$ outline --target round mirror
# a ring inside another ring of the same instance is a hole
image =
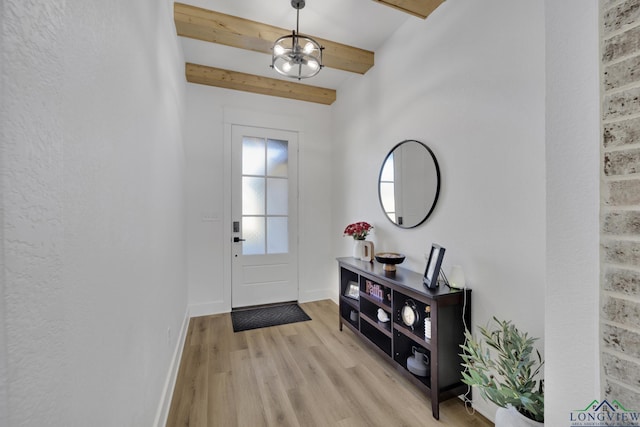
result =
[[[432,151],[423,143],[413,140],[407,140],[398,144],[390,151],[382,165],[379,177],[379,197],[382,209],[391,222],[402,228],[413,228],[424,222],[433,211],[438,199],[440,187],[440,170],[436,159]]]

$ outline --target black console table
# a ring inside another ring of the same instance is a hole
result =
[[[468,393],[468,387],[461,382],[461,370],[460,345],[464,340],[464,330],[463,315],[467,325],[471,325],[471,290],[452,289],[444,285],[430,290],[423,285],[421,274],[398,267],[396,272],[385,272],[381,263],[360,261],[354,258],[338,258],[340,283],[339,310],[339,327],[342,332],[343,324],[370,344],[372,348],[388,357],[390,362],[399,367],[399,371],[425,392],[431,399],[433,417],[439,420],[439,403],[447,399]],[[430,360],[429,373],[425,376],[417,376],[407,370],[407,358],[412,356],[413,347],[424,349]],[[414,325],[408,326],[402,321],[401,313],[405,305],[413,306],[420,319]],[[424,318],[429,310],[431,318],[431,336],[425,335]],[[381,307],[391,320],[383,323],[378,320],[378,311]]]

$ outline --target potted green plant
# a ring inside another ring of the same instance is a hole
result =
[[[465,343],[461,346],[464,371],[462,375],[464,383],[478,388],[482,396],[500,407],[496,415],[496,427],[505,426],[542,426],[544,422],[544,380],[540,378],[543,361],[539,351],[534,349],[534,342],[538,339],[520,331],[509,321],[502,321],[493,317],[494,327],[479,328],[481,336],[487,347],[479,340],[475,340],[469,330],[465,331]]]

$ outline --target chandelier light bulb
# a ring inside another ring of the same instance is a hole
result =
[[[313,70],[317,70],[319,68],[319,64],[314,60],[310,60],[307,64],[307,66]]]
[[[275,55],[281,55],[285,52],[285,48],[281,45],[280,44],[276,44],[273,49]]]
[[[312,53],[315,47],[314,46],[311,42],[307,42],[303,50],[305,54],[309,54]]]
[[[292,69],[292,65],[291,62],[285,62],[282,67],[283,71],[288,72]]]

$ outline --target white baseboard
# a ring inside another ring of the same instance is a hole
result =
[[[299,302],[303,303],[322,300],[327,299],[331,299],[336,301],[335,291],[332,289],[322,289],[318,290],[305,291],[299,293]]]
[[[165,427],[167,422],[168,415],[174,390],[182,355],[188,327],[190,317],[188,308],[187,308],[180,331],[180,335],[175,347],[174,352],[165,383],[154,423],[154,427]]]
[[[217,314],[230,312],[231,308],[228,304],[222,301],[216,301],[212,302],[198,304],[193,304],[188,307],[190,317],[197,317]]]

